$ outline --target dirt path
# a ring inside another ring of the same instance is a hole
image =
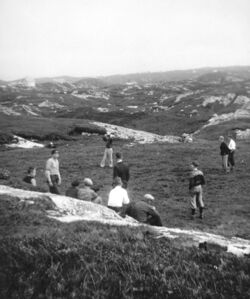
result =
[[[68,223],[81,220],[88,221],[96,221],[107,224],[123,226],[143,226],[130,217],[122,218],[113,211],[104,206],[99,205],[89,202],[82,201],[68,197],[56,195],[49,193],[42,193],[31,191],[26,191],[21,189],[17,189],[6,186],[0,185],[0,195],[7,195],[7,196],[19,199],[19,204],[25,208],[26,206],[40,204],[40,208],[43,201],[49,202],[53,203],[54,208],[46,209],[47,216],[59,221]],[[167,237],[165,238],[175,239],[183,245],[190,246],[199,246],[200,243],[215,244],[224,248],[225,251],[232,253],[238,256],[241,256],[245,254],[250,254],[250,240],[246,240],[239,238],[227,238],[220,235],[212,234],[204,232],[192,230],[188,230],[176,228],[158,227],[149,227],[156,234],[156,238]]]

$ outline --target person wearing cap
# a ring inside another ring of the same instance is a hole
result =
[[[115,154],[117,162],[113,169],[113,179],[116,177],[120,177],[122,181],[123,185],[122,187],[125,189],[127,188],[128,183],[130,176],[129,171],[129,167],[125,164],[124,163],[122,159],[122,154],[118,152],[117,151],[116,156]]]
[[[228,165],[228,159],[230,151],[227,144],[225,143],[224,136],[220,136],[219,138],[220,144],[220,154],[222,158],[222,167],[223,169],[226,173],[229,172]]]
[[[110,191],[108,199],[108,207],[113,210],[119,213],[123,214],[126,207],[129,203],[130,202],[127,191],[123,188],[122,187],[122,181],[120,177],[115,177],[113,182],[113,186],[114,188]]]
[[[65,195],[69,197],[76,198],[78,198],[79,184],[80,184],[78,180],[74,180],[71,184],[71,188],[70,186],[66,191]]]
[[[191,198],[190,196],[191,214],[191,218],[194,219],[194,217],[195,213],[198,205],[200,213],[200,214],[199,218],[202,219],[203,217],[204,202],[203,201],[203,191],[202,187],[205,183],[205,181],[204,176],[202,171],[198,169],[199,164],[197,164],[199,163],[195,161],[191,163],[190,168],[191,170],[189,180],[189,191]]]
[[[51,157],[47,160],[45,170],[45,174],[49,188],[50,193],[59,194],[60,194],[59,188],[58,187],[61,183],[61,177],[59,169],[59,162],[58,157],[59,159],[59,154],[58,150],[53,149],[51,153]]]
[[[228,159],[228,166],[229,166],[231,171],[233,171],[235,164],[234,154],[236,149],[236,142],[232,139],[233,138],[229,135],[227,139],[229,152]]]
[[[89,178],[85,178],[83,182],[84,186],[83,188],[79,188],[77,198],[81,200],[94,202],[95,203],[102,204],[102,198],[92,189],[93,183],[91,179]]]
[[[132,202],[127,206],[125,214],[133,218],[142,223],[143,223],[155,226],[162,226],[162,223],[160,215],[153,205],[150,203],[154,201],[154,197],[150,194],[145,194],[142,200],[136,201],[137,202]]]
[[[113,166],[113,153],[112,144],[113,140],[111,135],[109,134],[105,134],[103,138],[103,141],[105,141],[105,149],[104,153],[103,158],[100,165],[102,168],[105,167],[106,159],[110,168],[114,167]]]

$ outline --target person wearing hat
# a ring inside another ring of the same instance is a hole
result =
[[[45,174],[49,187],[49,191],[52,193],[56,194],[60,194],[60,192],[58,187],[61,183],[61,177],[59,169],[59,164],[58,157],[59,159],[59,154],[58,150],[53,149],[51,153],[51,157],[47,160],[45,170]]]
[[[83,182],[84,186],[83,188],[79,188],[77,198],[81,200],[94,202],[95,203],[102,204],[102,198],[92,189],[93,183],[91,179],[89,178],[85,178]]]
[[[145,194],[142,200],[136,201],[137,202],[132,202],[127,206],[125,214],[126,214],[131,217],[142,223],[143,223],[155,226],[162,226],[162,223],[160,215],[153,205],[150,203],[154,201],[154,197],[150,194]]]
[[[122,181],[123,185],[122,187],[125,189],[127,188],[128,182],[130,177],[129,168],[125,163],[124,165],[122,158],[122,154],[118,152],[117,151],[116,156],[115,154],[117,162],[113,169],[113,179],[116,177],[120,177]]]
[[[191,214],[191,218],[194,219],[194,217],[195,213],[198,205],[200,213],[200,214],[199,218],[202,219],[203,217],[204,202],[203,201],[203,191],[202,187],[205,183],[205,181],[204,176],[202,171],[198,169],[199,164],[197,164],[199,163],[195,161],[191,163],[190,168],[191,170],[189,180],[189,191],[191,198],[190,196]]]
[[[110,191],[108,201],[108,207],[118,213],[124,214],[123,213],[130,201],[128,195],[127,191],[123,188],[122,187],[122,181],[120,177],[115,177],[113,182],[113,186],[114,188]]]
[[[65,195],[69,197],[76,198],[78,198],[79,184],[80,184],[78,180],[77,179],[75,180],[71,183],[71,187],[69,187],[66,191]]]
[[[102,168],[105,167],[106,159],[110,168],[114,167],[113,166],[113,153],[112,144],[113,140],[111,134],[110,135],[109,133],[104,135],[103,140],[105,143],[105,149],[104,153],[103,158],[100,165]]]

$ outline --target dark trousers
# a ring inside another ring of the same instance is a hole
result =
[[[149,217],[148,216],[147,223],[148,224],[154,226],[162,226],[162,222],[160,216],[158,215],[154,215]]]
[[[50,178],[51,178],[52,186],[49,185],[49,189],[50,193],[56,194],[60,194],[60,192],[58,186],[59,179],[58,175],[51,175]]]
[[[117,207],[109,206],[107,207],[113,210],[117,213],[118,213],[122,211],[122,207]]]
[[[232,168],[235,164],[234,155],[234,151],[231,151],[229,154],[228,158],[228,162],[229,166],[232,166]]]

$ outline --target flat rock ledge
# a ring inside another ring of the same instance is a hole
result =
[[[127,226],[146,227],[158,238],[164,237],[178,242],[184,246],[194,246],[206,249],[208,247],[218,246],[225,251],[232,253],[238,256],[250,255],[250,240],[233,237],[234,238],[229,238],[219,235],[193,230],[188,230],[176,228],[158,227],[154,227],[141,224],[132,218],[130,217],[123,218],[113,211],[105,206],[64,196],[47,193],[43,193],[18,189],[3,185],[0,185],[0,205],[5,195],[11,198],[19,199],[19,203],[24,208],[34,204],[44,210],[47,216],[61,222],[68,223],[76,221],[93,221],[114,226]]]

